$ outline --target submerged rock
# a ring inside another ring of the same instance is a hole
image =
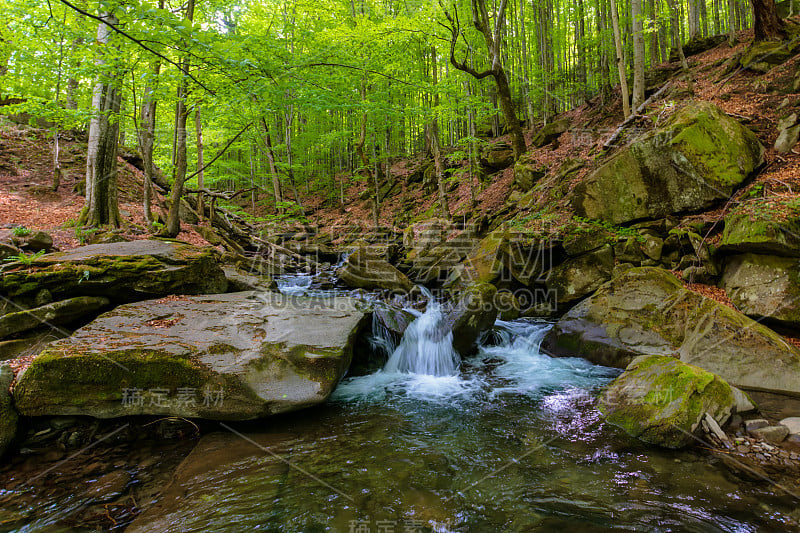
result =
[[[0,277],[0,293],[14,299],[32,298],[43,289],[47,289],[57,299],[79,296],[103,296],[115,300],[129,301],[175,294],[221,293],[227,289],[227,282],[219,263],[219,253],[211,247],[200,247],[173,241],[151,240],[136,241],[84,246],[65,252],[47,254],[35,259],[31,265],[11,265]]]
[[[638,355],[669,355],[718,375],[730,383],[740,387],[798,395],[800,391],[800,351],[786,342],[780,335],[727,306],[685,289],[677,278],[666,270],[650,267],[630,268],[601,287],[595,294],[580,303],[563,316],[545,337],[542,347],[553,355],[583,357],[597,364],[624,368]]]
[[[326,400],[350,364],[355,337],[366,319],[357,302],[348,298],[308,298],[269,293],[242,293],[189,297],[173,297],[120,306],[77,331],[72,337],[50,344],[19,377],[13,392],[18,411],[25,416],[80,415],[104,418],[143,414],[230,420],[252,419],[311,406]]]
[[[762,163],[764,150],[755,134],[709,102],[694,102],[676,112],[663,127],[647,134],[621,150],[577,185],[570,197],[571,204],[579,215],[616,224],[621,224],[641,219],[656,219],[672,214],[703,209],[729,197]]]
[[[622,375],[615,379],[601,395],[598,407],[609,423],[620,427],[633,436],[647,443],[669,448],[680,448],[688,446],[696,442],[694,437],[705,415],[709,414],[720,427],[728,420],[736,405],[732,387],[722,378],[693,365],[686,364],[670,356],[644,355],[633,360]]]

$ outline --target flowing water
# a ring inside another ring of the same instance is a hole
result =
[[[674,452],[649,448],[603,424],[594,406],[594,395],[619,371],[590,364],[583,359],[551,358],[539,352],[539,344],[550,325],[532,321],[497,322],[491,341],[474,356],[461,362],[448,345],[449,337],[435,330],[442,311],[434,301],[412,324],[398,347],[376,327],[373,340],[391,355],[385,368],[373,374],[345,379],[326,405],[260,422],[219,426],[219,432],[206,436],[178,470],[159,503],[142,513],[131,531],[178,531],[385,532],[603,531],[612,528],[635,531],[796,531],[799,501],[765,484],[749,484],[738,480],[700,451]]]

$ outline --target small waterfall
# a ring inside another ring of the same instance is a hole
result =
[[[390,373],[403,373],[422,374],[436,376],[453,376],[458,373],[460,358],[454,349],[452,343],[453,336],[451,331],[443,332],[442,327],[444,316],[440,304],[436,302],[429,292],[425,291],[429,299],[425,312],[411,323],[406,330],[399,345],[392,354],[383,371]]]

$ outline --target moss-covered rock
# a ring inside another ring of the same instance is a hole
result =
[[[523,155],[516,163],[514,167],[514,174],[513,187],[518,190],[524,192],[529,192],[539,180],[545,176],[547,170]]]
[[[14,378],[14,373],[10,366],[4,364],[0,366],[0,456],[2,456],[16,437],[18,418],[17,412],[14,408],[9,388]]]
[[[800,257],[800,214],[790,212],[789,216],[783,217],[772,215],[769,211],[765,210],[752,213],[740,211],[735,211],[726,216],[724,230],[717,250],[726,253],[754,253],[796,257]]]
[[[56,300],[79,296],[103,296],[115,301],[131,301],[173,294],[190,294],[221,293],[227,289],[227,282],[219,263],[219,253],[211,247],[199,247],[175,241],[151,240],[136,241],[84,246],[65,252],[52,253],[37,258],[29,265],[11,263],[4,268],[0,277],[0,294],[13,299],[31,299],[43,289],[47,289]]]
[[[746,315],[768,323],[774,323],[791,327],[800,327],[800,259],[796,258],[754,254],[744,254],[731,257],[727,260],[722,281],[722,285],[733,303]]]
[[[732,384],[746,388],[800,395],[800,352],[769,328],[722,304],[685,289],[677,278],[667,271],[651,267],[629,268],[601,287],[595,294],[578,304],[562,317],[544,339],[543,348],[553,355],[576,356],[584,357],[598,364],[623,368],[639,355],[670,355],[719,375]]]
[[[50,344],[19,377],[13,393],[18,412],[26,416],[81,415],[105,418],[142,414],[236,420],[252,419],[305,407],[325,401],[349,367],[356,336],[366,320],[356,301],[346,298],[321,299],[289,296],[276,293],[251,293],[247,292],[153,300],[120,306],[77,331],[72,337]]]
[[[497,290],[491,283],[477,282],[471,284],[457,296],[455,305],[446,313],[442,326],[443,330],[451,330],[453,334],[453,346],[458,353],[464,356],[474,353],[477,348],[477,343],[481,336],[493,326],[498,314],[495,299]]]
[[[614,265],[613,251],[611,245],[606,245],[599,249],[568,260],[552,269],[547,277],[546,284],[548,290],[553,291],[558,305],[568,304],[589,295],[611,278]]]
[[[568,119],[558,119],[544,126],[536,132],[532,139],[531,144],[538,148],[545,146],[558,138],[558,137],[569,129],[570,124]]]
[[[624,429],[627,433],[648,443],[668,448],[682,448],[696,443],[694,437],[706,413],[721,426],[726,422],[736,406],[736,400],[732,387],[722,378],[693,365],[686,364],[673,357],[658,355],[642,355],[631,362],[623,374],[610,383],[601,395],[598,407],[608,422]]]
[[[68,324],[83,317],[97,312],[111,303],[109,299],[102,297],[90,297],[86,296],[72,298],[65,300],[47,304],[33,309],[8,313],[0,318],[0,339],[19,333],[37,328],[41,326],[58,326]]]
[[[783,63],[793,56],[800,48],[800,42],[796,39],[792,39],[787,41],[769,41],[753,42],[742,55],[739,62],[742,67],[755,72],[765,73],[774,67]]]
[[[693,102],[674,114],[663,127],[646,134],[618,152],[575,187],[570,197],[571,204],[578,215],[620,224],[642,219],[656,219],[672,214],[703,209],[729,197],[762,163],[764,150],[756,135],[709,102]]]
[[[337,272],[340,281],[353,288],[398,290],[408,292],[413,288],[413,284],[406,275],[401,272],[387,261],[371,251],[371,247],[364,246],[359,248],[349,256],[346,262]]]

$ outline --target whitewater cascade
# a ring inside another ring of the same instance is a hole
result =
[[[422,374],[436,376],[455,376],[458,372],[461,359],[453,347],[452,341],[453,336],[451,331],[443,331],[444,314],[440,305],[429,292],[425,291],[429,298],[425,312],[409,324],[400,343],[391,355],[384,368],[385,373],[401,373]]]

